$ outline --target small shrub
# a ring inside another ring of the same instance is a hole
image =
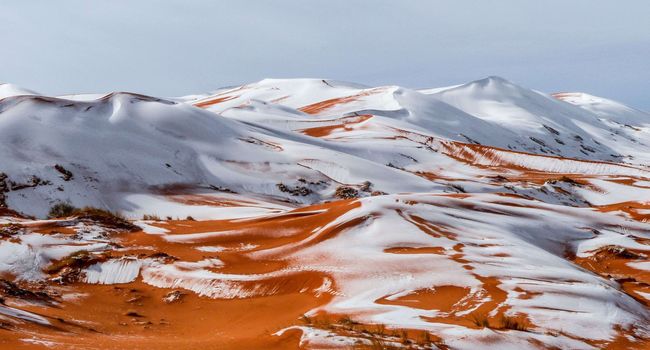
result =
[[[404,330],[402,330],[400,334],[401,343],[405,345],[407,345],[411,343],[411,342],[408,336],[408,332]]]
[[[580,187],[584,185],[583,183],[579,182],[579,181],[565,175],[559,178],[550,180],[548,182],[552,184],[556,184],[561,182],[564,183],[574,186]]]
[[[382,350],[390,350],[403,349],[403,347],[400,347],[388,344],[387,342],[381,339],[375,338],[377,337],[373,337],[369,339],[371,343],[369,346],[358,347],[359,349]]]
[[[486,315],[482,314],[472,313],[470,317],[473,323],[477,326],[481,328],[501,329],[505,329],[521,331],[527,331],[529,327],[526,319],[501,315],[498,321],[498,325],[490,325],[489,321]]]
[[[457,192],[462,193],[466,193],[466,191],[461,185],[455,184],[450,184],[450,187],[456,190]]]
[[[483,314],[473,313],[471,314],[470,315],[470,319],[477,327],[484,328],[488,328],[490,327],[489,322],[487,316]]]
[[[507,329],[521,331],[527,331],[528,329],[528,325],[526,321],[515,317],[505,316],[507,315],[502,315],[500,319],[501,327],[503,329]]]
[[[6,224],[0,225],[0,237],[9,237],[14,236],[23,232],[24,232],[24,228],[21,224],[9,223],[11,224]]]
[[[21,190],[22,189],[38,187],[39,186],[52,185],[52,182],[48,180],[43,180],[39,177],[35,175],[32,175],[26,183],[19,183],[15,181],[9,181],[9,188],[13,191]]]
[[[195,219],[191,216],[187,216],[186,219],[186,221],[195,221]]]
[[[347,186],[340,186],[336,189],[335,193],[335,197],[343,199],[359,198],[359,192],[354,188]]]
[[[66,169],[62,166],[56,163],[55,168],[61,174],[64,181],[70,181],[72,178],[73,180],[73,173]]]
[[[161,221],[160,217],[156,215],[146,214],[144,214],[142,219],[148,221]]]
[[[86,207],[79,209],[68,203],[61,202],[54,205],[50,210],[48,217],[53,218],[69,217],[74,216],[78,218],[78,219],[87,220],[98,222],[107,226],[119,229],[134,231],[139,230],[139,227],[133,224],[121,215],[119,213],[115,213],[102,209],[91,207]]]
[[[431,337],[429,332],[425,331],[423,331],[419,339],[420,344],[425,345],[427,345],[431,343],[432,342]]]
[[[65,268],[70,268],[78,270],[84,268],[93,264],[100,261],[104,260],[104,258],[99,256],[92,255],[87,251],[78,251],[64,258],[54,262],[45,268],[44,267],[44,272],[50,274],[55,274],[61,271]]]
[[[69,217],[73,215],[78,209],[71,205],[71,204],[65,202],[61,202],[52,206],[48,214],[49,219],[50,218],[58,218]]]
[[[148,255],[145,254],[146,257],[153,259],[161,260],[167,263],[179,260],[179,258],[175,256],[167,254],[168,253],[162,252],[155,252]]]
[[[358,322],[355,321],[348,316],[343,316],[343,317],[339,319],[338,323],[343,326],[349,329],[353,329],[356,324],[357,326]]]
[[[139,227],[133,224],[120,214],[111,212],[106,210],[92,207],[85,207],[76,211],[72,214],[79,218],[98,222],[104,225],[115,228],[124,230],[133,231],[138,231]]]
[[[181,301],[184,297],[185,295],[186,294],[180,291],[176,290],[166,294],[163,298],[163,301],[168,304],[177,302]]]
[[[37,300],[41,301],[50,302],[52,299],[48,294],[42,291],[34,291],[27,289],[21,287],[14,282],[4,279],[0,279],[0,295],[23,299],[24,300]],[[0,304],[4,304],[1,301]]]
[[[302,322],[303,322],[308,325],[311,325],[312,323],[312,319],[308,316],[303,314],[300,318]]]
[[[8,176],[4,173],[0,171],[0,208],[7,208],[6,201],[6,197],[5,193],[9,192],[9,185],[6,180],[8,180]]]
[[[282,183],[276,184],[276,186],[281,192],[289,193],[293,196],[307,196],[311,194],[312,190],[307,187],[303,186],[297,186],[293,188],[290,187]]]
[[[608,245],[599,248],[594,251],[592,257],[596,260],[609,260],[613,258],[626,259],[638,259],[642,257],[642,256],[631,251],[624,247],[615,245]]]

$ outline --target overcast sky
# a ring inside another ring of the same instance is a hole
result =
[[[0,80],[49,94],[122,90],[165,96],[205,92],[224,86],[246,83],[266,78],[310,77],[338,79],[371,85],[394,84],[409,87],[436,87],[466,82],[492,75],[499,75],[525,86],[548,92],[563,91],[584,91],[618,100],[650,111],[650,1],[601,1],[597,0],[567,1],[483,1],[429,1],[277,0],[269,1],[162,0],[58,1],[0,0]]]

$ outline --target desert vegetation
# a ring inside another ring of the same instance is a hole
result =
[[[429,348],[433,345],[440,349],[447,349],[447,347],[441,339],[424,330],[402,329],[397,328],[393,329],[389,329],[383,324],[368,324],[357,321],[348,315],[327,315],[309,316],[303,315],[300,319],[302,323],[310,327],[326,330],[336,334],[357,339],[354,349],[384,350],[397,349],[424,349]]]
[[[358,198],[359,196],[359,191],[356,189],[352,187],[348,186],[338,186],[336,190],[334,195],[338,198],[343,199],[347,199]]]
[[[483,328],[487,328],[499,330],[505,330],[528,331],[530,327],[528,320],[524,317],[509,316],[502,313],[498,318],[489,318],[486,314],[478,313],[470,313],[469,318],[476,327]]]
[[[80,220],[86,220],[100,223],[113,228],[132,231],[140,229],[120,214],[103,209],[92,207],[77,208],[68,203],[61,202],[52,206],[48,215],[49,218],[57,218],[74,217]]]

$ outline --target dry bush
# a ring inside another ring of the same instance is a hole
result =
[[[389,344],[385,341],[374,337],[370,339],[371,344],[370,345],[366,345],[355,347],[358,349],[381,350],[392,350],[403,349],[403,347],[391,345]]]
[[[0,237],[4,238],[14,236],[19,234],[25,231],[25,229],[22,225],[13,223],[8,223],[10,224],[4,224],[0,225]]]
[[[301,321],[307,325],[311,325],[312,323],[312,319],[308,316],[303,314],[300,318]]]
[[[81,219],[83,219],[101,223],[102,224],[113,228],[130,231],[137,231],[141,229],[129,221],[123,216],[121,214],[112,212],[102,209],[91,207],[84,207],[84,208],[73,211],[73,215]]]
[[[642,256],[631,251],[624,247],[615,245],[608,245],[599,248],[595,250],[592,256],[598,259],[602,260],[611,259],[612,257],[616,258],[625,259],[638,259]]]
[[[13,282],[6,279],[0,279],[0,296],[5,297],[17,298],[25,300],[29,300],[47,302],[49,303],[52,299],[48,294],[42,291],[33,291],[29,289],[24,288]],[[0,301],[4,299],[0,297]],[[0,304],[4,304],[1,301]]]
[[[62,166],[56,163],[55,168],[61,174],[64,181],[69,181],[74,178],[73,173],[66,169]]]
[[[352,330],[353,329],[355,325],[359,324],[359,323],[355,321],[348,316],[344,316],[338,320],[338,324],[342,325],[343,326],[348,329]]]
[[[104,260],[103,257],[96,256],[91,254],[87,251],[78,251],[64,258],[54,262],[48,266],[44,268],[44,272],[50,274],[55,274],[59,272],[65,268],[80,269],[87,267],[97,262]]]
[[[138,231],[139,227],[133,224],[120,214],[106,210],[92,207],[77,208],[68,203],[61,202],[54,205],[50,210],[48,216],[50,218],[77,217],[78,219],[91,221],[100,223],[106,226],[122,230],[133,231]]]
[[[62,202],[61,202],[52,206],[48,214],[48,218],[60,218],[72,216],[76,210],[79,210],[77,208],[72,205],[68,203]]]
[[[528,331],[529,326],[527,321],[524,319],[502,315],[500,318],[500,323],[501,329],[507,329],[521,331]]]
[[[45,272],[53,276],[52,280],[62,284],[74,283],[82,280],[85,274],[82,270],[96,263],[102,262],[106,260],[106,255],[95,255],[85,251],[79,251],[52,263],[43,270]]]
[[[529,327],[529,323],[525,318],[508,316],[506,315],[501,315],[498,320],[498,325],[490,325],[488,318],[485,314],[471,313],[470,318],[475,325],[481,328],[502,329],[514,330],[521,331],[528,331]]]
[[[470,319],[477,327],[484,328],[488,328],[490,327],[488,319],[486,315],[477,313],[474,313],[470,314]]]
[[[400,333],[400,339],[402,344],[406,345],[411,344],[411,341],[408,336],[408,332],[406,330],[402,330]]]
[[[282,183],[276,184],[276,186],[281,192],[289,193],[293,196],[307,196],[311,194],[312,190],[307,187],[303,186],[297,186],[293,188],[290,187]]]
[[[336,190],[334,195],[338,198],[345,199],[358,198],[359,196],[359,191],[354,188],[347,186],[339,186]]]

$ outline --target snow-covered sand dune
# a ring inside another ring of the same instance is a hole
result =
[[[321,79],[272,79],[180,98],[157,98],[131,93],[90,94],[49,97],[8,84],[0,84],[0,345],[14,348],[44,346],[67,348],[164,348],[186,346],[201,348],[351,348],[472,349],[481,348],[640,349],[650,347],[650,277],[648,265],[650,250],[650,155],[649,114],[610,100],[581,93],[548,94],[525,88],[497,76],[455,86],[417,90],[396,86],[373,87]],[[99,208],[123,214],[123,218],[93,208],[46,218],[51,207],[61,203]]]

